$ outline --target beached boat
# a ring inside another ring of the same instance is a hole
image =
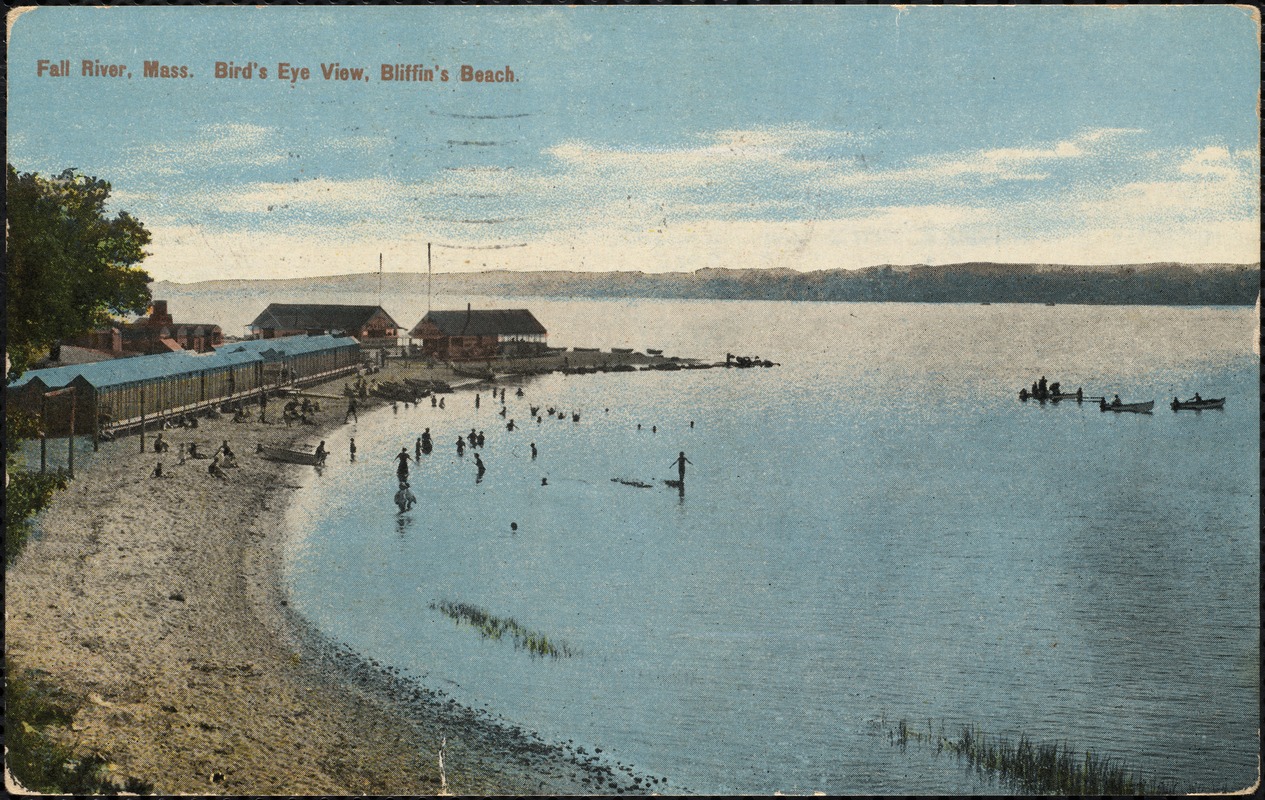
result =
[[[322,464],[325,458],[325,454],[318,455],[317,453],[260,444],[257,447],[257,452],[269,460],[314,466]]]
[[[1100,411],[1104,411],[1142,413],[1152,413],[1154,405],[1154,401],[1138,403],[1121,403],[1107,402],[1105,399],[1100,401]]]
[[[634,352],[633,348],[619,348],[611,347],[611,354],[631,354]]]
[[[450,361],[447,366],[452,372],[459,376],[489,381],[495,380],[495,376],[491,369],[480,369],[474,366],[458,366]]]
[[[1174,411],[1183,410],[1201,410],[1220,409],[1224,408],[1225,398],[1223,398],[1180,401],[1175,398],[1169,407]]]
[[[663,349],[657,349],[647,348],[646,353],[651,356],[663,356]]]

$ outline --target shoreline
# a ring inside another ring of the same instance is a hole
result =
[[[49,737],[106,758],[115,777],[149,780],[159,794],[541,794],[644,793],[631,771],[463,705],[330,639],[289,608],[284,583],[285,512],[302,466],[269,462],[254,454],[255,443],[280,445],[317,440],[341,423],[342,404],[331,400],[316,426],[232,422],[227,417],[164,433],[173,448],[190,440],[209,451],[226,437],[240,456],[226,483],[209,476],[203,459],[177,466],[171,451],[161,458],[167,478],[148,477],[160,455],[140,452],[135,434],[107,443],[35,521],[38,532],[8,571],[6,656],[11,673],[33,670],[82,703],[69,726],[46,728]],[[437,751],[444,737],[447,787],[441,786]],[[366,414],[390,403],[372,398],[361,406]],[[339,389],[341,379],[311,389]]]

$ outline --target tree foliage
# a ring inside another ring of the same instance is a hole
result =
[[[144,313],[150,301],[149,274],[136,267],[148,254],[143,250],[152,237],[142,223],[124,211],[108,217],[105,207],[111,191],[109,182],[68,169],[55,177],[44,177],[36,173],[20,173],[9,163],[6,176],[7,214],[6,303],[7,319],[7,346],[13,371],[21,373],[61,339],[80,335],[110,323],[114,316]]]

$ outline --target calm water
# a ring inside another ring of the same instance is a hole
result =
[[[448,409],[379,410],[330,437],[331,466],[298,493],[288,576],[295,606],[329,634],[466,702],[560,741],[573,740],[696,792],[938,793],[1004,790],[977,784],[951,759],[913,748],[903,754],[874,730],[903,718],[952,730],[965,723],[1116,755],[1185,789],[1228,790],[1253,783],[1258,749],[1258,455],[1256,317],[1252,309],[1209,309],[645,301],[519,301],[533,308],[556,344],[650,347],[713,360],[727,351],[771,357],[781,368],[537,378],[507,404],[522,430],[510,433],[485,390],[478,412],[467,394],[448,396]],[[440,599],[475,604],[568,643],[578,656],[535,659],[427,608]],[[1102,414],[1095,405],[1019,403],[1015,392],[1041,374],[1091,393],[1158,402],[1153,416]],[[438,445],[411,477],[421,506],[401,518],[393,507],[394,456],[428,426]],[[457,459],[453,441],[473,426],[485,431],[487,475],[477,484],[471,453]],[[1194,393],[1228,399],[1225,411],[1174,414],[1166,401]],[[685,498],[662,486],[682,449],[692,461]],[[527,403],[582,412],[581,421],[528,422]],[[358,462],[346,460],[348,435],[357,439]],[[611,482],[616,477],[656,484],[644,489]]]

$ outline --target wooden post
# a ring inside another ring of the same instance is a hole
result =
[[[143,455],[145,451],[145,413],[144,390],[143,382],[140,386],[140,440],[140,451]]]
[[[47,396],[42,394],[41,399],[40,426],[41,456],[41,461],[40,474],[46,474],[46,459],[47,417],[46,411],[47,407]]]
[[[77,394],[72,387],[70,395],[71,399],[70,423],[68,439],[68,470],[70,479],[74,479],[74,451],[75,427],[75,417],[77,402],[76,403]]]

